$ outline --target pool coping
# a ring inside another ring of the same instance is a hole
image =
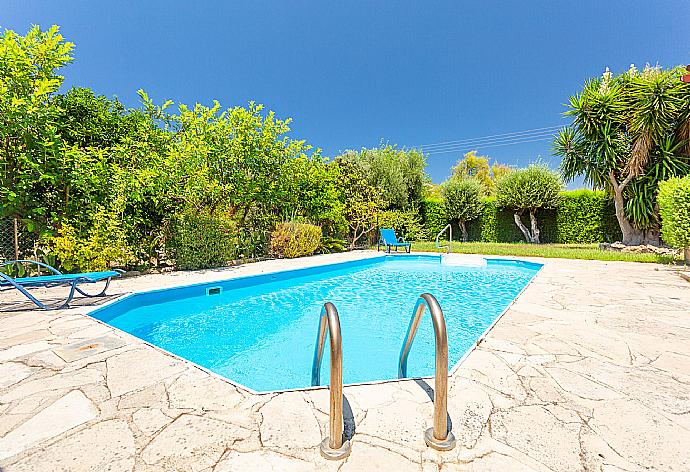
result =
[[[442,264],[444,255],[465,256],[486,261],[494,259],[522,262],[540,266],[527,283],[459,359],[448,371],[448,377],[453,376],[458,370],[469,355],[477,348],[498,322],[515,303],[524,292],[534,281],[544,267],[544,264],[510,256],[488,256],[484,255],[422,252],[393,254],[389,253],[379,254],[377,251],[376,255],[368,254],[361,254],[359,258],[346,261],[328,263],[293,269],[276,270],[260,274],[241,275],[222,279],[133,292],[124,294],[115,298],[92,310],[80,314],[118,332],[126,338],[142,343],[166,355],[181,361],[235,387],[253,395],[269,395],[290,392],[301,392],[328,389],[329,385],[323,385],[261,391],[257,391],[243,384],[215,372],[197,363],[125,331],[91,315],[122,301],[139,295],[152,294],[162,291],[198,287],[220,283],[253,278],[269,275],[304,271],[320,267],[342,265],[365,260],[384,259],[391,257],[405,258],[422,256],[432,258],[438,257]],[[343,388],[394,383],[412,380],[430,380],[435,376],[418,376],[390,379],[373,380],[363,382],[343,383]]]

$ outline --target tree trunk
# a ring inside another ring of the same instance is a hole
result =
[[[525,238],[526,242],[530,243],[534,242],[532,234],[531,234],[529,229],[525,226],[521,220],[521,216],[520,213],[516,212],[514,214],[514,219],[516,224],[523,234]]]
[[[660,246],[661,242],[660,236],[660,232],[658,228],[653,228],[645,231],[644,230],[643,244],[647,244],[655,246]]]
[[[540,232],[537,225],[536,213],[536,209],[530,209],[529,213],[530,217],[531,231],[532,238],[532,242],[538,244],[540,243]]]
[[[685,264],[690,266],[690,247],[685,247],[684,250],[684,262]]]
[[[465,221],[460,219],[459,224],[461,231],[461,238],[462,242],[467,242],[468,240],[468,234],[466,228]]]
[[[639,245],[643,243],[644,235],[643,231],[634,227],[625,214],[625,208],[623,196],[623,191],[625,187],[629,182],[631,178],[627,178],[619,185],[612,170],[609,176],[613,192],[615,212],[623,237],[622,243],[626,245]]]

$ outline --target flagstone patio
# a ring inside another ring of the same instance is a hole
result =
[[[450,379],[448,410],[458,442],[454,451],[438,452],[427,448],[422,437],[432,418],[431,380],[411,380],[346,387],[346,429],[352,436],[352,453],[346,461],[328,462],[319,455],[318,444],[327,434],[328,389],[268,394],[253,394],[85,315],[93,305],[54,312],[37,311],[3,292],[0,302],[0,471],[306,471],[310,470],[481,471],[690,471],[690,285],[672,268],[651,264],[543,259],[543,269]],[[287,261],[266,261],[226,270],[152,275],[115,281],[109,293],[116,294],[371,256],[372,252],[354,252]]]

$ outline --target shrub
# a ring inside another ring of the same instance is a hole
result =
[[[313,254],[321,246],[322,232],[321,227],[315,225],[304,223],[284,222],[277,225],[271,235],[270,246],[270,254],[279,258],[294,258]]]
[[[94,214],[91,228],[84,234],[69,224],[64,224],[60,229],[57,235],[50,237],[47,242],[47,246],[62,267],[69,271],[101,271],[117,266],[125,266],[134,260],[133,254],[126,240],[126,234],[122,226],[122,222],[116,218],[101,211]]]
[[[690,263],[690,175],[683,178],[673,178],[659,184],[659,190],[658,197],[659,209],[662,221],[662,236],[665,242],[674,247],[685,249],[685,259],[686,263]]]
[[[465,223],[470,220],[476,219],[481,214],[482,206],[481,200],[484,195],[482,184],[477,178],[459,177],[452,177],[442,186],[443,205],[448,218],[457,220],[460,226],[462,237],[462,241],[468,241],[468,235]]]
[[[540,233],[537,222],[536,213],[538,209],[545,209],[554,208],[557,203],[562,186],[562,182],[559,175],[544,165],[533,164],[526,168],[508,173],[496,182],[497,206],[514,211],[514,221],[524,235],[527,242],[540,243]],[[526,211],[530,214],[530,230],[521,222],[521,215]]]
[[[389,210],[381,213],[378,217],[378,224],[379,228],[392,228],[396,231],[397,235],[402,237],[409,241],[415,241],[427,239],[427,233],[422,223],[421,217],[417,211],[409,211]]]
[[[347,246],[347,241],[339,238],[327,237],[323,237],[317,252],[321,254],[325,254],[342,252],[346,250]]]
[[[225,215],[213,215],[206,212],[198,212],[194,210],[187,210],[172,217],[167,224],[165,243],[167,254],[174,262],[177,269],[186,270],[203,269],[223,266],[233,259],[236,254],[237,245],[236,228],[235,222]]]

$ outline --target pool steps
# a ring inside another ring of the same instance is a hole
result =
[[[486,258],[482,256],[470,254],[443,254],[441,257],[441,264],[447,266],[454,266],[477,267],[486,267],[488,263]]]

